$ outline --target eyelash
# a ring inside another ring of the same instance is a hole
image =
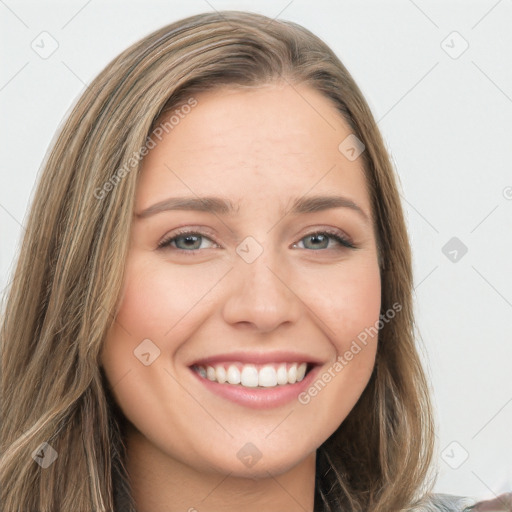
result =
[[[354,245],[346,238],[335,231],[327,229],[324,230],[314,231],[303,236],[300,240],[317,235],[328,235],[328,237],[335,240],[340,244],[341,248],[352,249],[358,248]],[[198,235],[215,243],[208,235],[199,231],[187,230],[182,230],[175,233],[170,237],[164,238],[158,245],[157,249],[163,249],[170,248],[172,243],[178,238],[184,235]],[[183,253],[192,253],[192,254],[205,249],[193,249],[189,250],[177,248],[173,248],[173,250]],[[315,249],[304,249],[310,251],[317,252]],[[330,249],[320,249],[325,251]]]

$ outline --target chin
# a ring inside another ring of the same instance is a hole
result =
[[[262,454],[259,459],[257,455],[252,459],[244,461],[242,456],[239,460],[237,456],[235,463],[231,457],[215,466],[220,473],[227,474],[234,478],[240,478],[256,480],[268,479],[270,476],[275,477],[290,472],[294,467],[299,465],[303,460],[309,456],[314,456],[314,453],[307,453],[302,455],[292,452],[287,455],[278,451],[273,451],[272,456],[266,456]]]

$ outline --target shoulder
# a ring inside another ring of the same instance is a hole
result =
[[[432,494],[416,506],[406,511],[409,512],[464,512],[473,510],[472,508],[475,504],[474,500],[468,497],[454,495],[442,494],[436,493],[438,494]]]
[[[512,512],[512,492],[506,492],[490,500],[480,500],[476,502],[471,498],[457,495],[439,494],[431,494],[425,497],[419,502],[404,512]]]

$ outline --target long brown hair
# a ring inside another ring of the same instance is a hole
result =
[[[361,156],[372,207],[381,270],[382,314],[398,303],[402,310],[380,330],[375,368],[361,398],[334,434],[317,451],[315,510],[391,512],[411,508],[431,491],[430,470],[434,448],[434,424],[427,382],[416,348],[413,312],[411,252],[394,172],[372,113],[351,75],[329,47],[302,26],[252,13],[225,11],[192,16],[151,33],[116,57],[87,88],[65,122],[44,163],[26,227],[20,254],[5,303],[1,332],[2,367],[1,500],[4,512],[61,510],[129,512],[135,510],[124,464],[125,450],[122,415],[115,405],[98,360],[102,344],[116,311],[122,286],[141,152],[157,123],[199,93],[226,85],[234,87],[256,87],[270,83],[307,84],[327,96],[366,148]],[[34,462],[35,450],[49,450],[48,444],[58,457],[47,469]]]

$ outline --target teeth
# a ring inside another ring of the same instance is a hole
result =
[[[277,372],[277,384],[282,385],[284,385],[288,383],[288,375],[287,371],[286,364],[282,364],[278,367]]]
[[[267,365],[262,368],[259,372],[258,383],[260,387],[275,387],[277,384],[277,373],[274,367]]]
[[[227,373],[224,367],[220,365],[219,365],[215,367],[216,380],[220,383],[223,383],[227,381]]]
[[[295,383],[297,380],[297,365],[295,364],[293,365],[292,365],[288,371],[288,382],[291,383]]]
[[[302,381],[305,375],[307,368],[307,362],[287,364],[285,363],[273,364],[269,364],[258,367],[252,364],[230,364],[227,368],[221,364],[214,366],[195,366],[192,368],[204,378],[221,383],[227,383],[233,385],[240,385],[251,388],[258,387],[270,388]]]
[[[304,377],[307,369],[306,364],[302,364],[298,366],[297,373],[297,381],[299,381],[300,382]]]
[[[240,372],[236,366],[234,365],[230,365],[227,372],[227,382],[230,384],[240,384],[241,380],[241,377]]]
[[[249,387],[258,387],[258,371],[254,365],[245,365],[242,370],[241,375],[241,382],[242,386]]]

